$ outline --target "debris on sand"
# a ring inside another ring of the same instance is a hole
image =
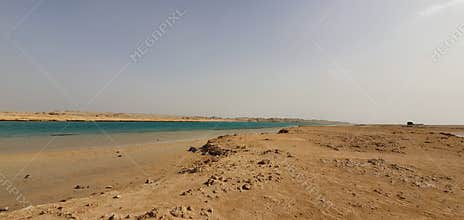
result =
[[[151,218],[156,218],[159,212],[159,209],[157,208],[153,208],[152,210],[148,211],[142,215],[134,217],[136,218],[134,219],[141,220]]]
[[[207,154],[214,156],[227,156],[230,152],[230,150],[221,148],[215,144],[209,141],[208,142],[208,143],[202,146],[200,149],[201,152],[206,155]]]

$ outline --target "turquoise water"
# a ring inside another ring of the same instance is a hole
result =
[[[62,136],[88,134],[98,134],[103,131],[109,134],[124,133],[137,133],[156,132],[179,131],[210,130],[252,129],[266,128],[285,127],[300,125],[303,123],[285,122],[15,122],[5,121],[0,123],[0,137],[19,137],[42,136]],[[313,124],[305,123],[305,125],[316,125],[318,124]]]

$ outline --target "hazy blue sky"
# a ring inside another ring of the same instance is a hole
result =
[[[362,122],[401,123],[408,120],[426,123],[464,124],[464,0],[375,0],[353,1],[339,0],[301,1],[119,1],[0,0],[0,111],[41,111],[75,109],[90,111],[134,112],[216,116],[263,116],[298,117]],[[142,58],[131,64],[130,54],[176,11],[186,13],[158,39]]]

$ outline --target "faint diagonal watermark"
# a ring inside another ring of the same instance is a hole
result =
[[[6,190],[8,194],[15,197],[16,202],[22,206],[23,207],[27,207],[32,205],[32,204],[23,194],[6,176],[1,173],[0,174],[0,185],[2,189]]]
[[[448,36],[449,37],[445,40],[440,42],[439,46],[436,47],[433,51],[432,59],[434,63],[437,63],[443,56],[447,55],[452,48],[454,46],[460,42],[464,36],[464,24],[460,24],[462,25],[458,25],[454,32]]]
[[[173,12],[162,22],[157,27],[147,38],[140,43],[137,47],[130,55],[130,59],[135,63],[139,62],[149,51],[152,47],[154,47],[156,42],[162,38],[163,36],[167,34],[169,30],[173,28],[176,23],[179,22],[182,17],[186,14],[185,10],[179,11],[181,10],[176,10]]]

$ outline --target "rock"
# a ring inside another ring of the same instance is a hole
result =
[[[0,208],[0,212],[5,212],[9,211],[9,207],[2,207],[4,208]]]
[[[85,189],[85,187],[80,185],[77,185],[73,188],[77,190],[81,189]]]
[[[108,186],[106,186],[105,189],[112,189],[114,187],[110,185]]]
[[[150,218],[156,218],[158,214],[159,210],[160,209],[154,208],[153,209],[147,212],[140,216],[136,216],[135,219],[140,220]]]
[[[409,121],[408,123],[407,121],[407,126],[414,126],[414,122]]]
[[[191,152],[195,153],[196,151],[197,153],[198,149],[194,147],[190,146],[192,147],[189,147],[188,151]]]
[[[268,159],[264,159],[260,161],[257,163],[260,165],[265,165],[270,164],[271,161]]]
[[[190,173],[190,174],[194,173],[201,172],[201,167],[194,167],[190,168],[184,168],[177,172],[180,174]]]
[[[27,179],[31,176],[28,174],[24,176],[24,179]]]
[[[385,163],[385,160],[381,159],[369,159],[367,162],[373,165],[381,165]]]
[[[154,182],[155,181],[151,179],[147,179],[145,182],[145,184],[153,184]]]
[[[200,150],[203,154],[208,154],[214,156],[227,156],[230,151],[231,150],[223,149],[209,141],[209,142],[201,147]]]
[[[122,197],[119,195],[117,195],[112,198],[114,199],[120,199]]]
[[[251,185],[247,183],[243,185],[242,188],[244,190],[251,190]]]
[[[204,184],[207,186],[211,186],[216,182],[213,178],[209,178]]]
[[[108,220],[119,220],[123,218],[119,215],[115,214],[111,214],[108,218]]]
[[[449,133],[444,132],[440,132],[440,135],[443,135],[448,137],[452,137],[456,136],[456,135]]]
[[[187,208],[183,206],[178,206],[180,207],[176,207],[170,210],[170,214],[175,217],[182,218],[184,218],[186,214],[187,210]]]
[[[289,130],[287,129],[282,129],[278,131],[278,134],[285,134],[289,133]]]

